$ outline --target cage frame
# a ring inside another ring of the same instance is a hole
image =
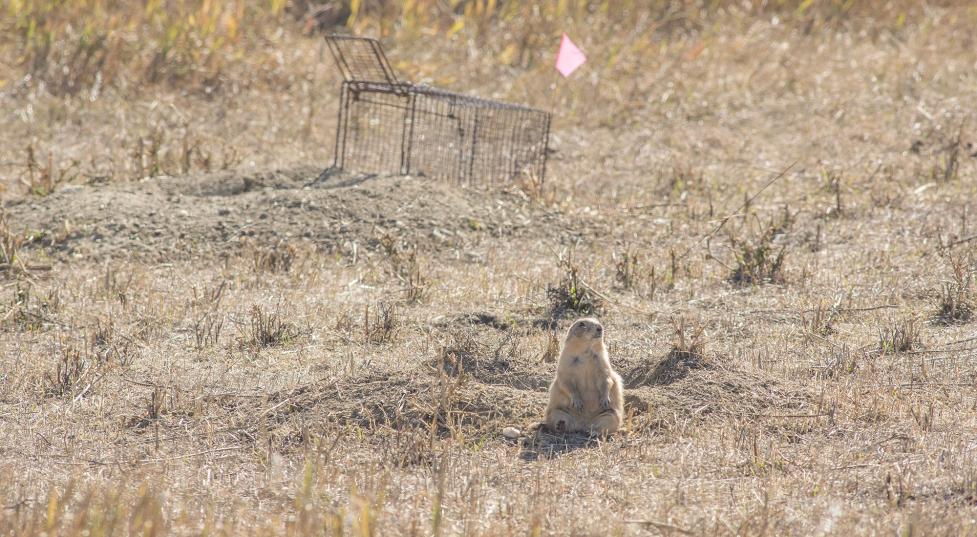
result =
[[[468,185],[514,180],[519,174],[528,173],[541,183],[545,177],[552,115],[548,112],[528,106],[483,98],[426,85],[399,81],[377,39],[331,33],[325,40],[343,79],[340,90],[333,164],[334,169],[364,172],[427,176]],[[383,129],[382,121],[390,122],[388,129]],[[389,139],[385,145],[382,136]]]

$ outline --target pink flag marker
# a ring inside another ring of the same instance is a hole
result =
[[[556,69],[566,78],[574,71],[586,62],[586,57],[582,51],[570,40],[566,33],[564,33],[561,42],[556,61]]]

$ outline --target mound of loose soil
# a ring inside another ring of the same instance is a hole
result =
[[[545,394],[478,382],[470,378],[450,376],[424,366],[414,371],[377,372],[338,381],[324,381],[272,394],[267,401],[259,404],[270,409],[260,413],[272,431],[282,438],[287,438],[303,427],[320,423],[354,424],[369,430],[392,428],[400,430],[430,430],[433,424],[439,436],[459,430],[471,435],[495,433],[510,424],[531,421],[544,405]],[[250,415],[259,415],[256,408]]]
[[[521,456],[529,459],[557,454],[594,444],[586,435],[555,435],[535,427],[541,421],[556,364],[536,360],[538,339],[523,337],[531,327],[519,322],[505,322],[488,313],[472,313],[437,323],[438,356],[409,369],[371,370],[274,392],[260,398],[230,398],[220,403],[230,420],[254,435],[268,433],[281,442],[284,449],[300,445],[303,431],[338,424],[358,426],[382,440],[391,431],[427,438],[462,433],[468,438],[498,437],[504,428],[511,425],[527,432],[522,441]],[[658,360],[644,360],[618,355],[615,360],[625,382],[626,413],[654,417],[654,422],[665,425],[679,419],[725,419],[777,414],[796,414],[813,405],[813,397],[803,388],[772,377],[763,372],[739,368],[726,359],[673,350]],[[420,452],[407,446],[403,454],[406,460]]]
[[[704,416],[713,414],[721,416],[754,416],[766,413],[773,409],[794,411],[812,405],[813,397],[800,386],[787,386],[784,381],[771,377],[763,372],[738,368],[723,359],[674,350],[657,362],[636,364],[622,371],[626,387],[626,406],[634,409],[636,413],[652,412],[663,417],[673,416],[680,417]]]
[[[717,360],[699,353],[679,350],[673,348],[666,357],[656,364],[640,364],[628,372],[626,383],[627,387],[636,387],[654,385],[668,385],[685,378],[691,370],[710,369],[718,369],[722,364]]]
[[[527,355],[534,357],[536,349],[520,349],[519,335],[525,331],[516,324],[499,329],[500,323],[469,325],[451,324],[445,336],[438,356],[427,363],[433,368],[440,369],[452,377],[470,377],[477,382],[520,390],[546,391],[555,373],[555,364],[542,364],[538,359],[527,359]],[[477,320],[486,320],[483,313]]]
[[[6,203],[11,222],[36,238],[32,245],[51,246],[56,255],[104,257],[134,257],[158,260],[172,259],[173,254],[212,255],[235,250],[245,237],[260,244],[307,240],[328,252],[357,242],[360,248],[374,246],[382,233],[391,233],[399,239],[436,247],[455,247],[479,236],[502,237],[530,236],[539,237],[584,233],[592,224],[575,219],[569,223],[558,211],[535,208],[517,192],[469,190],[434,180],[401,176],[353,176],[339,173],[328,175],[313,167],[245,174],[229,172],[178,177],[158,177],[135,182],[92,186],[68,185],[46,197],[20,199]]]

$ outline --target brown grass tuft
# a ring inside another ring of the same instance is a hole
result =
[[[55,397],[72,397],[84,378],[88,376],[94,364],[93,360],[80,350],[69,343],[63,341],[59,344],[57,361],[52,371],[45,373],[43,378],[44,382],[43,392],[46,396]]]
[[[780,221],[771,220],[767,225],[763,227],[759,235],[752,241],[735,237],[731,232],[729,237],[735,256],[736,264],[729,278],[730,282],[739,285],[755,285],[765,283],[783,284],[787,280],[784,272],[787,249],[786,243],[778,248],[775,243],[778,237],[788,230],[792,222],[792,217],[785,211],[784,218]]]
[[[888,327],[880,328],[878,350],[879,354],[901,353],[917,349],[920,345],[920,330],[916,319],[910,319]]]
[[[946,325],[969,322],[972,318],[977,304],[977,291],[974,280],[975,267],[972,254],[956,254],[950,253],[944,257],[949,266],[950,278],[942,283],[939,306],[935,316],[936,322]]]
[[[280,308],[275,311],[266,311],[260,306],[256,304],[251,307],[247,329],[243,337],[239,338],[239,347],[256,353],[261,349],[267,347],[287,344],[297,338],[301,333],[296,326],[284,318]]]
[[[19,267],[23,270],[23,264],[19,263],[18,254],[25,241],[23,237],[11,228],[6,211],[0,205],[0,273],[9,274]]]
[[[378,345],[388,343],[393,341],[396,335],[396,331],[399,325],[395,305],[385,302],[379,302],[371,309],[369,305],[365,306],[364,311],[364,341],[369,344],[373,344]]]
[[[286,273],[291,270],[298,256],[298,250],[295,246],[284,241],[280,241],[273,245],[267,246],[261,246],[253,241],[246,242],[246,248],[250,253],[254,268],[256,273],[273,272],[279,272]]]
[[[563,318],[569,315],[596,315],[603,311],[603,301],[580,277],[580,268],[574,260],[574,248],[570,247],[565,254],[560,256],[559,263],[562,274],[561,280],[556,284],[552,284],[546,289],[550,302],[550,310],[552,318]]]

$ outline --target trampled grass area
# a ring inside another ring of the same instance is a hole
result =
[[[969,534],[975,532],[975,243],[977,51],[972,34],[977,12],[969,3],[854,2],[658,3],[363,2],[317,5],[300,2],[5,2],[0,19],[0,338],[0,535],[188,534],[395,535]],[[546,108],[555,112],[548,180],[467,190],[419,178],[346,176],[314,181],[331,161],[338,83],[320,33],[337,29],[380,37],[405,78]],[[560,337],[575,315],[598,315],[606,327],[611,360],[625,379],[628,432],[605,441],[529,433],[542,414]],[[587,51],[589,62],[566,81],[550,65],[563,30]],[[516,442],[501,436],[508,425],[525,432]]]

